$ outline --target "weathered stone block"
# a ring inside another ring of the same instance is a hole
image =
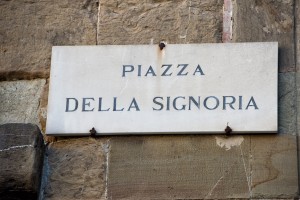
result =
[[[297,131],[297,111],[296,107],[297,107],[296,103],[297,99],[297,91],[296,86],[295,73],[294,72],[290,72],[288,73],[279,73],[278,94],[278,126],[279,133],[284,134],[296,135]]]
[[[31,123],[35,124],[40,125],[39,120],[38,112],[40,99],[43,88],[45,84],[45,80],[41,79],[35,79],[37,80],[25,81],[26,80],[18,81],[8,81],[0,82],[0,114],[1,112],[0,119],[0,124],[11,123]]]
[[[7,124],[3,125],[0,125],[0,186],[0,193],[1,199],[29,199],[27,200],[37,199],[39,192],[43,158],[44,147],[43,138],[38,127],[32,124]]]
[[[294,49],[295,45],[294,36],[294,1],[292,0],[279,1],[269,0],[235,0],[233,3],[233,42],[254,42],[279,41],[279,72],[295,71]]]
[[[249,136],[234,136],[227,138],[223,136],[154,136],[132,137],[117,137],[111,138],[108,168],[108,199],[201,199],[250,198],[250,177],[249,155],[250,144]]]
[[[87,45],[96,44],[96,27],[98,11],[98,0],[93,0],[81,1],[77,0],[73,1],[64,0],[26,1],[21,1],[13,0],[11,1],[0,1],[0,7],[1,17],[0,24],[1,28],[0,33],[0,49],[1,53],[0,66],[0,80],[28,79],[39,78],[45,78],[49,77],[51,49],[52,45]]]
[[[180,44],[181,43],[194,43],[221,42],[222,33],[222,12],[223,0],[179,0],[175,1],[157,0],[149,0],[118,1],[105,0],[100,2],[100,12],[98,28],[98,44],[147,44],[152,43],[157,44],[162,40],[172,43]]]
[[[251,163],[251,197],[256,198],[266,198],[264,199],[273,198],[296,198],[298,190],[298,173],[297,168],[298,164],[297,155],[297,143],[296,136],[286,135],[277,136],[269,135],[260,135],[262,136],[256,135],[258,136],[251,136],[251,147],[250,151],[251,157],[250,159]]]
[[[272,135],[230,136],[231,137],[219,136],[154,136],[132,137],[116,137],[111,139],[108,169],[108,199],[217,199],[240,198],[296,198],[298,185],[296,136],[286,135],[282,136]]]
[[[47,156],[45,160],[45,165],[46,169],[44,175],[44,180],[41,198],[46,199],[105,199],[105,179],[106,159],[105,152],[107,152],[105,139],[96,139],[85,137],[87,138],[78,138],[63,140],[50,144],[47,149]]]

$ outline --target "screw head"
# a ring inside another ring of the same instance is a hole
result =
[[[163,50],[164,47],[166,47],[165,43],[161,42],[160,41],[159,46],[160,50]]]

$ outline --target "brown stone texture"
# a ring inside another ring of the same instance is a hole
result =
[[[98,0],[87,0],[83,1],[77,0],[45,0],[41,1],[33,0],[20,1],[16,0],[0,1],[0,11],[1,15],[0,20],[0,52],[1,56],[0,63],[0,80],[28,79],[39,78],[45,78],[49,77],[51,51],[51,47],[57,45],[96,45],[96,27],[98,11]]]
[[[37,199],[39,192],[43,158],[44,147],[43,138],[38,127],[32,124],[6,124],[4,125],[0,125],[0,165],[0,199],[12,199],[16,200],[19,199],[26,200]]]
[[[298,164],[297,155],[297,143],[296,136],[286,135],[276,136],[268,135],[270,136],[263,135],[258,136],[251,136],[251,160],[252,164],[251,169],[251,177],[252,187],[251,196],[254,198],[262,198],[266,199],[271,198],[292,198],[297,197],[298,189],[298,175],[297,168]]]
[[[81,199],[89,200],[96,199],[104,199],[105,193],[105,185],[106,153],[107,149],[106,144],[106,140],[103,140],[86,137],[87,138],[77,138],[61,140],[50,144],[47,149],[47,155],[45,161],[44,181],[42,190],[41,199],[58,199],[62,200]]]
[[[111,139],[108,170],[108,199],[215,199],[238,198],[294,198],[297,194],[297,156],[295,153],[297,149],[295,136],[255,136],[250,136],[151,136],[129,137],[116,137]]]
[[[40,122],[38,114],[39,110],[40,100],[43,89],[45,85],[45,80],[41,79],[36,79],[34,80],[30,80],[8,81],[4,81],[0,82],[0,124],[11,123],[32,123],[40,126]]]
[[[233,0],[233,42],[256,42],[279,41],[279,72],[295,72],[295,62],[294,55],[295,51],[294,34],[294,1],[292,0]]]
[[[100,0],[100,6],[98,32],[98,44],[120,44],[157,44],[161,41],[178,44],[183,43],[196,43],[221,42],[222,32],[222,12],[223,0],[178,0],[174,1],[162,0],[138,0],[122,1]]]
[[[248,161],[249,159],[249,140],[247,136],[240,136],[234,137],[232,147],[230,145],[228,150],[222,146],[222,141],[218,146],[218,140],[227,140],[222,137],[218,139],[214,136],[141,136],[139,137],[116,137],[111,139],[109,159],[108,178],[108,199],[200,199],[209,198],[248,198],[250,183],[248,179],[250,170]]]

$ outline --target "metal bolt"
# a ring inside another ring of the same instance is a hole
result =
[[[90,132],[90,136],[93,137],[97,136],[96,135],[96,131],[94,127],[88,132]]]
[[[164,46],[165,48],[166,46],[164,42],[160,42],[159,45],[160,50],[163,50]]]
[[[232,133],[233,129],[232,131],[231,127],[228,126],[228,122],[227,125],[225,129],[225,133],[227,137],[228,136]]]

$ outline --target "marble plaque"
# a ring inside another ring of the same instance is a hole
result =
[[[278,47],[277,42],[267,42],[263,43],[237,43],[215,44],[168,44],[161,50],[158,45],[130,45],[82,46],[53,46],[52,53],[49,100],[46,133],[50,135],[88,135],[93,127],[99,135],[150,134],[192,134],[223,133],[228,124],[231,128],[233,133],[256,133],[277,132],[277,121]]]

